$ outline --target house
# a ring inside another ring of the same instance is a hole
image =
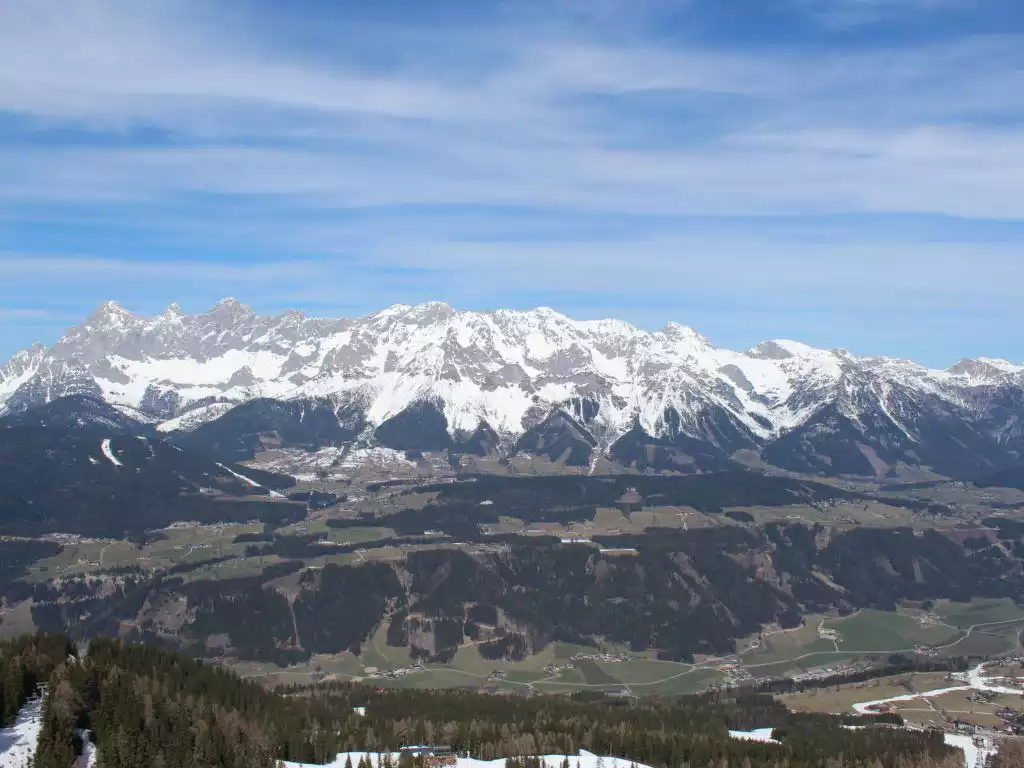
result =
[[[602,689],[601,693],[605,696],[613,698],[629,698],[633,695],[629,689],[623,686],[624,687],[610,687]]]
[[[954,730],[960,733],[969,733],[973,734],[977,730],[977,725],[967,720],[961,718],[957,718],[952,723]]]
[[[430,745],[402,746],[399,751],[400,756],[409,756],[418,760],[417,765],[421,765],[425,768],[439,768],[457,765],[457,755],[450,746]]]
[[[400,747],[399,752],[401,755],[408,754],[414,756],[424,756],[429,755],[438,756],[453,755],[454,753],[450,746],[432,745],[415,745]]]

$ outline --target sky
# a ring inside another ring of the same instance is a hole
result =
[[[194,313],[230,295],[267,314],[296,308],[312,315],[358,317],[391,304],[441,300],[461,309],[551,307],[577,319],[617,317],[653,331],[671,320],[693,327],[720,347],[743,349],[769,338],[791,338],[821,347],[905,357],[940,368],[972,355],[1024,360],[1024,4],[1007,0],[380,0],[369,3],[305,0],[1,0],[0,5],[0,359],[36,340],[49,344],[109,298],[145,315],[174,302]]]

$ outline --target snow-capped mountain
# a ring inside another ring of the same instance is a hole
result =
[[[295,311],[268,318],[229,298],[203,313],[187,316],[175,305],[153,318],[139,317],[111,301],[48,349],[37,346],[18,354],[0,370],[0,406],[13,413],[71,394],[88,394],[148,415],[165,431],[194,429],[209,421],[231,419],[231,405],[259,398],[296,402],[294,418],[333,411],[346,426],[337,434],[412,449],[500,444],[581,463],[597,451],[609,452],[622,464],[689,471],[717,466],[739,450],[758,451],[771,462],[787,468],[837,474],[885,474],[901,462],[956,476],[980,473],[1016,463],[1024,444],[1024,367],[989,359],[964,360],[947,370],[932,370],[905,360],[855,357],[841,350],[818,350],[793,341],[769,341],[743,353],[718,349],[694,330],[674,323],[652,333],[615,320],[576,322],[551,310],[459,312],[442,303],[391,307],[358,320],[308,318]]]

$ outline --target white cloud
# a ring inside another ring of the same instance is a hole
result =
[[[317,273],[317,263],[291,260],[265,263],[242,262],[233,264],[212,260],[175,260],[117,259],[78,255],[55,254],[51,255],[0,253],[0,272],[9,278],[41,279],[47,277],[86,281],[183,279],[232,282],[271,283],[282,279],[303,280]]]
[[[598,211],[716,214],[791,214],[833,212],[925,212],[977,217],[1024,218],[1024,145],[1013,123],[997,128],[970,116],[1007,108],[1010,88],[1024,88],[1024,40],[1012,36],[974,39],[937,46],[824,54],[601,44],[575,39],[523,42],[495,32],[496,54],[473,71],[473,60],[454,68],[412,48],[403,67],[377,71],[343,57],[317,60],[293,50],[269,48],[191,3],[72,0],[58,10],[37,0],[14,0],[0,5],[0,110],[96,131],[113,142],[0,148],[0,197],[11,203],[156,201],[194,193],[227,196],[272,196],[314,207],[425,204],[525,205]],[[132,131],[151,125],[179,136],[171,145],[139,146]],[[655,110],[638,101],[657,98]]]
[[[521,140],[509,136],[500,148],[487,137],[467,134],[444,145],[442,132],[423,129],[389,145],[391,150],[250,148],[232,146],[183,148],[30,150],[0,157],[0,197],[13,201],[151,201],[191,193],[226,196],[261,196],[265,202],[323,208],[370,206],[468,204],[534,206],[573,210],[671,214],[760,215],[854,212],[936,213],[979,218],[1024,218],[1024,136],[997,129],[924,127],[902,130],[820,129],[783,132],[744,131],[695,148],[632,149]]]
[[[472,306],[555,287],[569,304],[602,301],[607,314],[634,312],[644,299],[667,307],[678,296],[682,321],[686,303],[711,292],[796,310],[892,304],[961,308],[1008,300],[1023,276],[1016,246],[999,244],[846,242],[832,233],[802,239],[746,234],[688,235],[685,219],[666,235],[634,224],[603,242],[593,233],[509,243],[480,224],[480,208],[511,206],[525,219],[525,234],[539,230],[531,215],[653,217],[719,216],[802,217],[826,214],[931,214],[982,219],[1024,220],[1024,106],[1011,96],[1024,90],[1024,36],[1010,34],[906,45],[806,49],[667,42],[649,34],[649,18],[631,26],[613,1],[592,12],[569,0],[571,23],[544,25],[539,5],[511,15],[516,25],[403,31],[401,48],[378,28],[338,37],[336,46],[304,49],[287,30],[266,30],[240,6],[190,0],[69,0],[58,7],[39,0],[0,1],[0,114],[0,219],[134,232],[180,252],[274,252],[281,256],[249,263],[152,258],[144,251],[117,259],[88,256],[0,255],[0,270],[12,285],[48,275],[93,286],[146,286],[145,292],[246,293],[274,302],[337,302],[343,294],[370,303],[437,297]],[[894,2],[815,2],[817,10],[850,8],[889,14]],[[408,215],[408,207],[457,206],[460,216],[426,221]],[[662,13],[672,0],[646,0],[646,13]],[[359,53],[377,44],[383,55],[371,60]],[[320,254],[324,259],[289,260],[288,254]],[[629,34],[607,34],[607,26],[622,24]]]

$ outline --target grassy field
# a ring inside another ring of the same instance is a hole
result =
[[[302,535],[326,533],[328,540],[337,543],[348,543],[355,544],[395,537],[395,531],[389,528],[373,526],[344,528],[333,528],[328,526],[326,518],[313,519],[280,528],[276,532],[282,535]]]
[[[790,631],[766,634],[759,648],[742,654],[742,664],[758,676],[781,675],[796,669],[807,669],[834,664],[862,655],[887,655],[892,653],[912,651],[917,645],[938,646],[954,641],[960,634],[957,629],[947,626],[922,626],[912,613],[863,610],[846,618],[826,618],[819,616],[808,616],[804,626]],[[819,625],[824,629],[831,629],[839,632],[839,639],[834,642],[819,636],[818,629]]]
[[[971,626],[985,623],[1007,621],[1018,619],[1024,620],[1024,609],[1014,604],[1012,600],[1006,599],[997,600],[985,599],[977,599],[967,603],[956,603],[944,600],[937,603],[932,611],[949,625],[966,630]]]
[[[743,665],[759,665],[790,660],[812,652],[835,650],[833,643],[819,638],[817,627],[826,618],[819,615],[808,615],[803,626],[789,630],[766,633],[758,648],[742,653]],[[749,638],[742,645],[748,645],[754,638]]]
[[[553,650],[553,655],[555,659],[566,660],[575,654],[579,653],[586,654],[591,654],[595,653],[595,649],[590,646],[577,645],[563,642],[557,642],[552,644]]]
[[[824,626],[839,632],[843,639],[838,643],[840,650],[863,652],[889,652],[912,649],[917,645],[937,646],[953,641],[959,633],[950,627],[938,626],[924,627],[911,615],[865,609],[848,618],[825,620]]]
[[[399,648],[390,646],[386,644],[387,623],[383,623],[364,646],[359,659],[363,667],[374,667],[380,670],[386,670],[408,666],[412,664],[412,659],[408,648],[403,647]]]
[[[758,677],[782,677],[815,669],[834,666],[855,660],[883,660],[885,655],[875,656],[870,654],[838,653],[834,651],[813,653],[798,659],[754,666],[750,665],[744,665],[751,673]]]
[[[181,575],[184,581],[196,581],[214,579],[227,579],[248,577],[259,575],[263,569],[278,562],[282,562],[280,557],[272,555],[246,558],[240,557],[226,561],[213,563],[200,567],[193,571]]]
[[[627,686],[639,694],[674,694],[695,692],[721,680],[724,675],[714,669],[641,658],[626,662],[608,663],[588,658],[571,662],[575,667],[550,674],[544,670],[548,664],[565,665],[577,653],[593,654],[594,648],[554,642],[540,653],[518,662],[496,661],[483,659],[475,646],[466,646],[460,649],[448,668],[433,668],[429,674],[418,674],[389,685],[411,686],[415,685],[432,686],[440,670],[456,673],[446,675],[444,684],[483,685],[494,671],[503,671],[509,684],[531,684],[543,690]],[[912,650],[917,644],[940,644],[954,639],[958,633],[951,627],[923,627],[910,613],[890,613],[866,610],[847,618],[810,617],[806,626],[794,630],[766,635],[761,647],[743,656],[742,663],[758,676],[778,676],[797,671],[837,665],[855,659],[874,658],[882,661],[889,653]],[[387,647],[385,640],[386,629],[381,627],[365,648],[360,661],[363,666],[384,670],[410,665],[407,650]],[[838,654],[834,642],[818,637],[818,625],[841,632]],[[991,645],[994,639],[979,635],[978,643]]]
[[[86,541],[65,546],[63,551],[54,557],[41,560],[29,568],[25,580],[34,583],[60,576],[80,575],[117,567],[136,566],[148,569],[162,570],[178,564],[195,563],[232,556],[239,560],[201,569],[189,575],[188,579],[205,578],[232,578],[258,574],[258,558],[244,558],[246,542],[234,543],[238,534],[260,532],[263,526],[257,524],[226,524],[167,529],[161,532],[164,538],[141,547],[125,541]],[[394,537],[394,530],[372,526],[344,529],[327,528],[325,520],[321,519],[285,527],[278,531],[286,536],[307,533],[327,533],[330,542],[355,544]],[[308,564],[322,566],[331,562],[345,564],[360,560],[356,555],[330,555],[309,559]],[[263,558],[264,565],[272,564],[278,558],[271,556]],[[382,550],[378,555],[386,556],[388,551]]]
[[[60,576],[74,576],[117,567],[136,566],[149,569],[164,569],[176,564],[198,562],[231,555],[243,557],[246,544],[232,541],[238,534],[255,532],[261,529],[260,525],[227,524],[162,530],[163,538],[141,547],[125,541],[86,541],[68,545],[56,556],[39,561],[29,568],[26,581],[36,582]]]
[[[872,680],[865,682],[812,690],[799,693],[776,697],[793,710],[804,712],[841,713],[853,711],[853,705],[860,702],[877,700],[899,696],[912,692],[918,692],[938,689],[948,685],[946,673],[937,672],[933,673],[906,674]]]
[[[7,638],[20,636],[24,634],[34,634],[36,630],[31,612],[32,598],[19,603],[16,607],[5,612],[2,616],[2,623],[0,623],[0,637]]]
[[[374,680],[370,682],[381,687],[402,689],[413,688],[429,688],[440,689],[463,688],[476,688],[481,686],[485,681],[456,669],[438,667],[415,673],[399,678],[391,680]]]
[[[1010,637],[975,632],[970,636],[948,649],[948,653],[954,655],[985,656],[997,656],[1009,652],[1016,644],[1015,639],[1011,641]]]
[[[751,514],[757,524],[765,524],[771,522],[800,522],[810,525],[817,524],[838,525],[842,528],[844,519],[850,526],[863,525],[875,527],[907,527],[936,528],[936,521],[921,517],[906,508],[893,506],[875,501],[865,502],[837,504],[826,509],[818,509],[809,505],[777,506],[766,507],[762,506],[738,507],[733,509]]]
[[[920,693],[947,688],[951,685],[945,672],[905,674],[858,683],[809,691],[776,697],[793,711],[829,713],[850,713],[855,703],[891,698],[914,692]],[[948,725],[952,720],[961,717],[982,725],[995,726],[1001,722],[994,714],[1002,706],[1020,707],[1020,696],[998,696],[991,702],[973,702],[969,700],[970,692],[956,691],[932,697],[915,699],[903,702],[894,702],[891,706],[909,722],[923,727]]]
[[[645,659],[608,663],[586,658],[569,662],[569,657],[578,652],[595,653],[593,648],[553,642],[539,653],[517,662],[483,659],[475,645],[462,646],[449,665],[427,665],[426,669],[394,680],[374,679],[369,682],[386,687],[480,687],[493,684],[500,688],[530,687],[547,692],[571,692],[575,690],[628,687],[638,695],[674,695],[699,692],[724,678],[717,670]],[[381,671],[411,666],[412,662],[407,649],[387,647],[386,642],[386,627],[382,626],[364,646],[359,658],[344,653],[346,659],[345,675],[364,676],[369,668]],[[236,665],[240,674],[265,676],[277,681],[274,670],[263,665]],[[309,676],[313,670],[312,662],[287,670],[289,680]],[[544,669],[551,664],[562,666],[570,662],[575,667],[551,673]],[[316,659],[325,675],[332,673],[324,659]],[[491,674],[501,671],[505,680],[490,680]]]
[[[695,668],[691,670],[685,670],[661,681],[648,684],[635,684],[630,686],[631,690],[638,695],[644,696],[649,695],[668,696],[692,694],[702,692],[711,686],[724,681],[724,675],[717,670],[704,668]]]
[[[646,685],[656,683],[692,669],[692,666],[679,663],[644,660],[633,660],[626,663],[608,664],[600,664],[608,673],[622,683],[628,685]]]
[[[347,652],[335,655],[314,655],[309,662],[284,669],[271,664],[235,661],[227,664],[235,673],[243,677],[256,679],[267,685],[305,683],[311,682],[314,675],[319,674],[335,677],[342,680],[349,680],[363,675],[363,666],[359,658],[350,653]]]
[[[575,662],[577,670],[581,673],[584,683],[591,686],[616,685],[622,683],[619,679],[611,674],[607,668],[614,666],[622,666],[621,664],[615,665],[604,665],[588,659]]]

